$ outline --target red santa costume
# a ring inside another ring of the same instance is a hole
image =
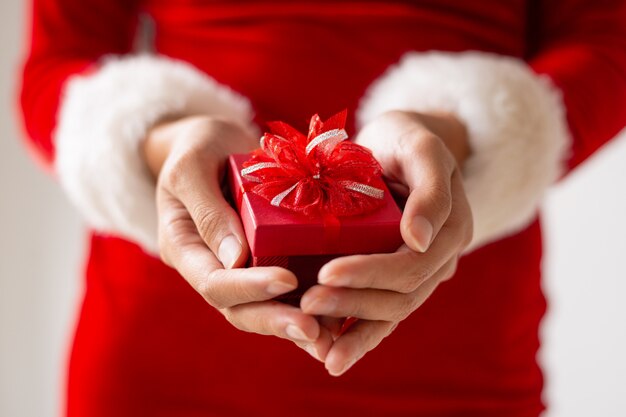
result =
[[[541,236],[536,207],[545,189],[562,174],[581,162],[622,128],[626,120],[626,6],[623,1],[554,0],[408,1],[34,0],[31,45],[24,71],[22,108],[31,146],[48,167],[53,167],[63,187],[93,228],[84,299],[70,360],[67,408],[68,416],[297,416],[337,415],[531,417],[542,412],[542,374],[535,357],[539,347],[538,328],[546,306],[540,286]],[[303,129],[311,114],[328,115],[348,107],[350,133],[388,109],[443,110],[454,112],[467,124],[473,153],[464,170],[466,188],[475,218],[475,238],[470,252],[462,258],[456,276],[439,287],[431,298],[378,347],[341,378],[331,378],[320,364],[285,340],[240,332],[227,323],[175,272],[157,259],[155,189],[138,149],[147,129],[156,121],[170,114],[220,114],[246,124],[279,119]],[[149,14],[155,23],[154,55],[132,55],[139,13]]]

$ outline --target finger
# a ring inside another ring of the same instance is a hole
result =
[[[255,267],[251,268],[224,270],[220,268],[213,271],[199,284],[198,291],[211,305],[219,309],[231,307],[246,303],[269,300],[293,290],[297,287],[297,279],[293,273],[283,268],[275,267]]]
[[[265,335],[271,335],[301,343],[314,343],[320,335],[320,326],[315,318],[302,312],[299,308],[275,301],[265,301],[239,305],[221,310],[228,321],[240,330]]]
[[[384,338],[391,334],[397,325],[396,323],[381,321],[358,321],[352,326],[340,337],[336,340],[327,355],[325,362],[325,366],[331,376],[340,376],[348,370],[360,359],[368,352],[377,347]]]
[[[304,350],[308,353],[314,358],[321,362],[324,362],[328,352],[332,346],[334,339],[329,330],[323,326],[320,326],[320,332],[318,338],[313,342],[306,343],[304,342],[295,342],[297,346],[298,346]]]
[[[454,233],[444,230],[437,238],[428,252],[424,253],[416,253],[404,245],[395,252],[387,254],[354,255],[334,259],[322,267],[318,275],[318,282],[326,286],[362,289],[368,288],[382,290],[387,290],[406,294],[411,293],[440,270],[449,261],[456,256],[463,243]]]
[[[452,177],[451,185],[453,192],[453,207],[450,215],[431,247],[426,253],[415,252],[406,246],[402,246],[395,253],[385,254],[356,255],[336,258],[324,265],[318,273],[318,282],[327,286],[358,288],[373,288],[408,293],[412,292],[469,244],[472,238],[472,217],[470,208],[462,188],[460,174],[456,171]]]
[[[166,192],[160,192],[158,196],[160,215],[159,237],[162,258],[171,266],[177,269],[193,288],[201,294],[209,304],[217,308],[229,307],[238,304],[266,300],[288,292],[297,287],[297,278],[288,270],[276,267],[271,267],[224,270],[216,257],[206,246],[196,231],[195,225],[183,205]]]
[[[302,311],[307,314],[316,315],[324,315],[332,317],[354,317],[367,320],[379,320],[399,322],[406,318],[424,303],[442,281],[449,278],[456,266],[456,258],[454,258],[413,292],[408,294],[385,290],[368,289],[335,288],[322,285],[318,285],[311,288],[303,295],[301,302]]]
[[[328,330],[333,340],[337,339],[341,333],[344,324],[346,320],[345,318],[341,318],[326,316],[317,317],[320,326]]]
[[[220,122],[212,121],[208,126],[204,126],[205,134],[217,138],[200,148],[189,145],[181,150],[175,149],[167,161],[159,180],[163,187],[181,201],[190,214],[198,233],[204,242],[218,258],[226,269],[242,265],[247,257],[248,249],[242,226],[236,211],[230,206],[223,196],[220,185],[220,179],[224,166],[224,162],[230,153],[248,150],[251,146],[251,139],[243,129]]]
[[[411,249],[421,252],[426,251],[446,220],[451,211],[451,198],[450,179],[456,168],[456,162],[442,140],[427,129],[408,120],[396,120],[408,116],[393,114],[381,119],[380,123],[368,125],[358,136],[356,141],[370,147],[382,166],[390,180],[408,185],[410,189],[410,194],[406,203],[401,223],[401,231],[404,240]],[[381,135],[386,136],[393,135],[398,138],[391,146],[381,146],[378,139]]]

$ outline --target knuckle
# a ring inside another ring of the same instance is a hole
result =
[[[403,287],[400,291],[406,294],[412,293],[418,289],[420,285],[428,279],[434,274],[433,267],[429,264],[424,263],[417,266],[413,272],[408,279],[403,282]]]
[[[363,274],[360,279],[361,281],[362,279],[362,286],[365,288],[372,288],[376,287],[381,284],[379,283],[380,275],[374,273],[370,273],[368,274]]]
[[[221,213],[216,207],[204,206],[196,208],[193,217],[195,220],[194,222],[201,236],[205,242],[210,243],[215,238],[223,223],[221,217]]]
[[[199,155],[190,149],[179,153],[173,158],[167,160],[166,164],[158,180],[166,187],[164,188],[172,190],[177,194],[186,191],[189,186],[189,170],[202,165],[199,160]]]
[[[473,240],[473,224],[470,224],[465,230],[462,242],[462,249],[466,248],[470,245]]]
[[[473,240],[473,221],[471,217],[469,219],[465,216],[460,215],[459,210],[454,210],[449,217],[444,226],[454,234],[455,243],[455,247],[458,252],[461,252],[470,245]]]
[[[416,308],[416,298],[411,295],[403,295],[398,301],[398,307],[392,316],[390,321],[398,322],[406,319]]]
[[[430,155],[437,155],[437,156],[441,154],[444,146],[440,138],[434,134],[428,131],[425,131],[417,137],[416,144],[417,149],[422,153],[426,153]]]
[[[167,230],[169,226],[165,225],[159,225],[158,240],[159,255],[163,261],[167,263],[170,257],[170,238]]]
[[[414,130],[410,141],[406,145],[412,160],[427,160],[435,162],[441,171],[451,175],[456,166],[456,160],[445,143],[440,137],[425,129]]]
[[[247,332],[249,331],[247,327],[243,324],[241,320],[239,320],[238,315],[230,308],[223,308],[225,309],[221,309],[221,311],[224,316],[229,323],[237,329],[241,331],[245,331]]]
[[[410,159],[432,159],[439,160],[446,157],[446,150],[445,146],[440,138],[431,132],[423,128],[416,127],[406,131],[402,138],[404,145],[404,149],[407,149],[412,158]]]
[[[228,306],[224,303],[219,301],[219,299],[209,293],[204,293],[203,296],[209,305],[210,305],[216,309],[220,310],[225,308]]]
[[[399,291],[404,294],[412,293],[416,290],[423,278],[421,277],[421,273],[417,273],[413,276],[409,277],[411,279],[407,279],[403,280],[399,287]]]
[[[375,332],[368,332],[361,331],[353,333],[358,336],[359,342],[357,346],[356,345],[357,350],[351,352],[349,347],[344,345],[345,352],[345,356],[352,356],[358,358],[362,357],[369,349],[368,348],[374,341],[376,337]]]
[[[361,345],[359,349],[354,353],[355,360],[360,360],[364,355],[378,346],[387,335],[387,330],[389,326],[389,322],[378,322],[372,329],[372,331],[365,332],[361,332]]]
[[[215,308],[219,310],[226,308],[227,306],[223,299],[219,297],[216,290],[214,273],[210,273],[209,276],[199,280],[199,282],[197,290],[202,296],[208,304]]]
[[[444,281],[448,280],[454,276],[457,270],[458,266],[458,260],[455,256],[455,258],[447,263],[443,272],[442,280]]]
[[[429,184],[428,185],[423,192],[426,196],[427,200],[434,209],[441,212],[445,212],[450,213],[452,204],[451,197],[451,191],[448,183],[436,180]]]
[[[469,216],[466,222],[465,221],[466,224],[464,229],[464,233],[462,243],[462,249],[466,248],[470,245],[473,240],[474,236],[474,224],[473,217],[471,213],[471,210],[468,210]]]
[[[167,253],[167,251],[163,246],[159,245],[159,256],[162,262],[166,265],[170,267],[173,267],[173,264],[170,259]]]
[[[159,225],[158,236],[158,244],[159,254],[162,259],[165,259],[167,255],[166,255],[168,243],[168,240],[165,233],[164,229],[162,225]]]
[[[167,238],[161,227],[159,227],[158,238],[158,246],[159,256],[162,262],[171,267],[173,266],[169,254],[169,247]]]
[[[350,314],[348,315],[352,315],[356,317],[365,317],[369,316],[368,311],[369,310],[367,306],[365,301],[359,298],[355,297],[355,299],[351,301],[350,310]]]

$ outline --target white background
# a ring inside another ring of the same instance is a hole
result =
[[[3,0],[0,4],[0,390],[0,417],[56,417],[61,407],[64,365],[81,285],[81,263],[84,235],[78,217],[51,179],[35,168],[19,141],[19,132],[16,122],[16,92],[20,50],[24,37],[23,1]],[[626,302],[626,167],[626,137],[615,141],[550,193],[544,213],[546,228],[545,288],[550,299],[550,310],[542,330],[544,347],[541,357],[546,369],[547,381],[546,397],[551,407],[548,417],[626,417]]]

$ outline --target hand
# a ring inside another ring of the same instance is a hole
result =
[[[304,313],[328,317],[355,317],[360,319],[341,335],[337,334],[338,325],[328,318],[336,340],[319,349],[328,352],[323,359],[330,374],[337,376],[342,374],[392,332],[398,324],[424,303],[442,281],[449,279],[455,272],[459,255],[472,239],[472,216],[464,191],[459,168],[469,153],[465,127],[451,115],[423,114],[404,112],[389,112],[368,124],[359,134],[356,141],[372,150],[374,155],[381,164],[393,190],[408,197],[401,221],[401,233],[405,244],[394,253],[350,256],[334,259],[321,269],[318,276],[319,284],[308,290],[300,302]]]
[[[331,337],[325,329],[321,329],[315,318],[305,314],[298,308],[271,300],[277,296],[297,288],[297,279],[290,271],[276,267],[241,268],[249,253],[242,226],[236,213],[224,199],[220,186],[228,155],[235,153],[247,153],[259,145],[257,139],[239,125],[224,120],[196,116],[163,123],[152,129],[147,136],[143,149],[147,164],[157,179],[157,198],[160,256],[166,264],[176,269],[207,302],[220,311],[231,324],[244,331],[276,336],[294,341],[301,346],[315,348],[316,343],[323,347]]]

